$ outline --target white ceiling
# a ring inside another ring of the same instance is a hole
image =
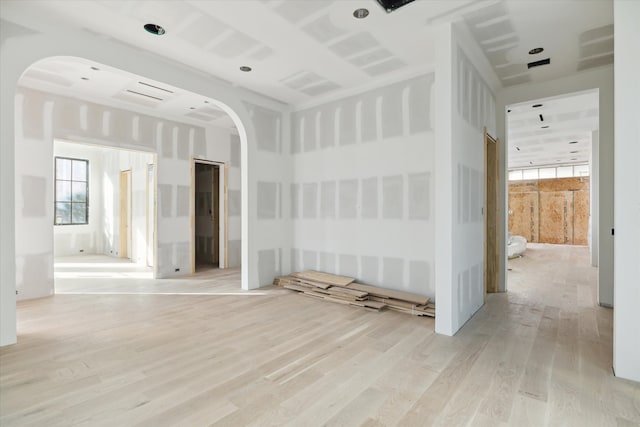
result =
[[[219,78],[289,104],[298,105],[412,75],[433,67],[434,55],[433,30],[440,22],[465,21],[487,56],[503,85],[542,80],[570,74],[577,70],[610,63],[612,59],[612,0],[507,0],[417,0],[388,14],[373,0],[218,0],[152,1],[2,0],[2,17],[26,26],[37,27],[39,22],[72,28],[78,28],[112,38],[175,60]],[[551,56],[551,65],[527,71],[525,63],[529,61],[528,49],[541,46],[546,50],[535,58]],[[151,35],[142,28],[147,22],[163,25],[167,32],[162,36]],[[361,20],[353,18],[353,11],[361,6],[370,10],[370,16]],[[238,69],[243,65],[251,66],[253,71],[245,74]]]
[[[212,125],[220,127],[236,129],[232,119],[223,111],[214,105],[215,101],[193,93],[159,82],[88,60],[74,57],[56,57],[46,59],[33,65],[24,73],[19,82],[20,86],[95,102],[161,117],[178,118],[184,122],[200,125]]]
[[[556,98],[541,99],[508,106],[507,121],[508,131],[508,169],[539,167],[551,165],[588,163],[590,159],[592,131],[599,130],[599,99],[597,91],[589,91]],[[532,107],[540,103],[542,107]]]

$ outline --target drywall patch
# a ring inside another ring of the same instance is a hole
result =
[[[301,253],[302,252],[298,249],[293,248],[291,251],[291,270],[294,272],[298,272],[302,271]]]
[[[291,218],[295,219],[299,218],[300,208],[300,184],[291,184],[290,187],[291,196],[290,194],[291,204]]]
[[[383,177],[383,219],[401,219],[403,216],[403,178],[400,174],[396,176],[391,176]]]
[[[279,137],[279,128],[281,120],[280,113],[272,110],[257,106],[251,106],[250,110],[252,114],[252,121],[254,125],[257,137],[257,146],[259,150],[277,153],[277,145]]]
[[[23,201],[22,216],[27,217],[42,217],[46,216],[47,186],[47,182],[46,178],[42,177],[27,175],[22,175],[22,195]]]
[[[207,158],[206,139],[205,132],[203,128],[192,128],[193,136],[193,156],[201,158]]]
[[[432,130],[432,125],[430,119],[430,106],[431,92],[434,81],[434,74],[432,73],[415,79],[410,83],[409,102],[409,111],[410,133],[413,134],[425,131]]]
[[[174,268],[183,268],[186,270],[187,266],[189,266],[191,261],[191,249],[190,242],[178,242],[173,245],[175,263]]]
[[[241,142],[239,136],[231,133],[230,138],[230,167],[241,167]]]
[[[373,94],[369,94],[362,99],[361,116],[361,138],[362,142],[369,142],[377,140],[377,116],[376,109],[377,97]]]
[[[362,210],[361,214],[364,219],[378,219],[378,177],[373,177],[362,180]]]
[[[304,151],[309,152],[313,151],[317,149],[316,134],[316,116],[314,110],[305,113],[304,118],[303,132],[303,137]]]
[[[160,212],[161,216],[165,218],[169,218],[173,216],[173,186],[169,184],[158,184],[158,204],[160,207]]]
[[[356,141],[356,131],[355,127],[356,121],[355,112],[356,106],[354,98],[349,98],[342,103],[340,111],[340,117],[339,121],[340,127],[340,134],[339,141],[341,146],[354,144]]]
[[[372,256],[361,256],[361,264],[362,272],[360,278],[363,282],[376,285],[379,283],[379,261],[378,257]]]
[[[343,219],[352,219],[357,217],[358,186],[358,180],[354,179],[352,180],[341,180],[339,183],[339,216]]]
[[[182,217],[189,216],[190,212],[190,187],[186,186],[178,185],[177,188],[176,200],[177,212],[176,217]],[[138,199],[141,200],[141,198]]]
[[[44,140],[44,104],[42,100],[35,96],[25,96],[21,98],[23,103],[22,108],[22,126],[24,137],[39,140]]]
[[[357,256],[353,255],[348,255],[340,254],[339,257],[339,274],[349,277],[356,278],[358,277],[358,260]]]
[[[291,154],[296,154],[302,152],[302,140],[303,122],[303,118],[302,113],[295,112],[291,114],[291,134],[290,138],[291,142]]]
[[[130,113],[123,110],[114,109],[111,111],[110,126],[110,130],[109,134],[112,140],[118,141],[120,143],[131,143],[133,139],[132,125],[130,117]]]
[[[277,194],[277,187],[276,183],[268,182],[257,182],[258,189],[257,214],[259,219],[276,219]]]
[[[55,102],[53,120],[56,129],[59,130],[75,132],[81,128],[80,111],[80,105],[78,102],[74,102],[64,99],[60,99]]]
[[[429,220],[430,216],[430,172],[425,172],[426,173],[409,174],[408,178],[409,200],[409,219],[420,220]]]
[[[400,258],[385,257],[383,260],[383,278],[382,287],[397,288],[403,287],[404,277],[403,271],[404,267],[404,260]]]
[[[276,276],[276,253],[274,249],[269,249],[267,250],[262,250],[258,251],[258,277],[260,286],[264,286],[272,284],[274,279]]]
[[[303,253],[303,270],[317,270],[317,252],[313,251],[304,250]]]
[[[189,128],[182,126],[174,126],[174,142],[177,147],[177,158],[183,160],[189,160]]]
[[[418,261],[414,260],[409,262],[409,286],[411,290],[424,294],[428,294],[433,296],[433,291],[430,281],[430,264],[426,261]]]
[[[318,183],[304,183],[303,186],[303,217],[307,219],[317,218],[317,193]]]
[[[386,88],[383,95],[382,108],[382,126],[383,138],[389,138],[401,136],[403,132],[402,85],[394,85]]]
[[[161,156],[165,158],[173,158],[174,154],[174,150],[173,133],[172,127],[166,122],[162,122],[160,129],[161,141]]]
[[[320,136],[319,143],[321,148],[326,148],[335,146],[335,106],[331,104],[321,109],[320,124],[320,128],[319,132]]]
[[[228,267],[230,268],[237,267],[241,266],[241,240],[229,240],[227,243],[227,247]]]
[[[325,181],[321,183],[321,197],[320,214],[321,218],[335,218],[336,214],[336,181]]]
[[[240,190],[228,190],[228,217],[236,217],[241,216],[241,194]]]
[[[331,273],[337,273],[336,266],[336,256],[334,253],[326,252],[319,252],[319,271]]]

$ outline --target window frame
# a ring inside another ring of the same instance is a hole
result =
[[[90,167],[88,159],[75,158],[63,156],[54,156],[54,226],[70,226],[89,225],[89,191]],[[58,202],[57,195],[57,183],[60,182],[69,182],[71,186],[71,200],[60,202],[61,203],[70,203],[70,223],[59,223],[56,221],[57,215],[57,206]],[[57,174],[58,164],[58,159],[67,160],[71,161],[70,179],[59,179]],[[85,163],[86,177],[86,181],[73,180],[73,162],[75,161]],[[73,182],[78,183],[85,183],[85,202],[73,202]],[[85,204],[85,222],[73,222],[73,204]]]

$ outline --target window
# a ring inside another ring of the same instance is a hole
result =
[[[88,168],[89,170],[88,160],[59,157],[55,157],[55,225],[69,225],[88,224],[88,205],[89,201],[88,194]]]

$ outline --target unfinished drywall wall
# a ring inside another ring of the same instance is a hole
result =
[[[613,177],[614,169],[613,159],[614,153],[614,129],[613,66],[604,66],[597,69],[579,72],[574,75],[540,83],[528,83],[503,89],[497,93],[497,105],[498,135],[505,143],[501,145],[501,170],[507,171],[506,154],[506,139],[505,122],[506,106],[527,101],[589,90],[598,90],[599,98],[599,130],[598,137],[592,147],[592,164],[591,175],[592,185],[597,186],[593,194],[592,202],[598,214],[591,217],[595,223],[592,230],[599,234],[591,241],[599,246],[596,250],[598,258],[598,303],[605,306],[613,306],[613,245],[614,239],[611,233],[613,225],[614,181]],[[500,186],[502,200],[506,202],[507,186]],[[506,231],[508,223],[505,208],[504,226]]]
[[[314,269],[351,276],[369,284],[436,297],[433,275],[434,228],[433,213],[433,154],[434,146],[432,93],[434,74],[430,73],[353,96],[292,113],[291,151],[293,155],[293,179],[288,189],[291,194],[291,208],[288,213],[293,223],[293,247],[290,258],[292,270]]]
[[[488,63],[464,26],[444,24],[438,28],[436,45],[437,119],[435,159],[436,195],[436,275],[438,303],[438,314],[436,318],[436,332],[452,335],[482,306],[484,299],[484,224],[483,216],[485,168],[484,161],[484,127],[490,134],[495,135],[496,112],[494,95],[497,79]]]
[[[528,242],[577,245],[587,245],[589,230],[590,192],[589,177],[572,177],[551,179],[516,181],[509,182],[509,230],[512,234],[524,236]]]
[[[89,200],[88,225],[68,225],[54,226],[54,256],[65,256],[102,253],[103,240],[102,225],[103,221],[102,210],[102,184],[103,158],[101,150],[88,145],[56,140],[54,144],[54,157],[65,157],[89,160]],[[34,203],[35,197],[25,201],[25,203]]]
[[[39,187],[16,192],[16,232],[23,236],[34,236],[21,242],[17,249],[16,257],[18,269],[17,280],[20,300],[48,295],[53,291],[53,245],[51,228],[53,223],[53,138],[71,139],[96,146],[118,147],[126,150],[104,149],[102,156],[102,253],[117,256],[119,248],[119,187],[120,171],[132,169],[132,210],[131,261],[144,263],[146,255],[146,165],[154,162],[153,152],[158,151],[158,215],[157,220],[158,244],[156,272],[158,277],[167,277],[190,272],[191,263],[190,203],[191,157],[229,162],[231,154],[232,134],[229,130],[213,128],[208,132],[202,128],[24,88],[16,96],[17,139],[16,154],[16,172],[19,186],[33,182],[32,176],[44,184]],[[238,242],[234,247],[236,266],[240,261],[240,235],[234,234]],[[233,173],[229,179],[236,188],[240,187],[240,173]],[[23,213],[25,203],[30,207],[30,216]],[[79,120],[82,112],[92,120]],[[138,132],[134,134],[132,124],[136,120]]]
[[[101,198],[103,220],[101,229],[103,245],[100,252],[113,257],[120,257],[119,253],[121,240],[127,238],[120,233],[121,210],[120,177],[122,171],[131,171],[130,198],[131,203],[130,218],[130,238],[128,258],[135,263],[144,264],[147,256],[147,206],[147,165],[155,163],[154,154],[128,150],[102,149],[103,159],[102,185],[100,193],[95,195]]]
[[[640,59],[638,52],[640,6],[640,2],[616,0],[614,4],[615,40],[615,103],[616,118],[615,125],[615,257],[615,297],[613,351],[614,370],[616,375],[631,380],[640,381],[640,350],[639,339],[640,311],[637,306],[640,299],[640,253],[638,246],[640,238],[640,180],[638,170],[638,159],[640,159],[640,128],[638,120],[640,116],[640,88],[637,83],[637,78],[640,71]]]

